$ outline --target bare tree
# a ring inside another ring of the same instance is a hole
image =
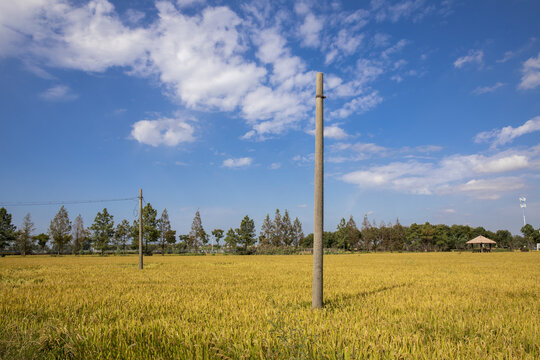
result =
[[[73,254],[79,254],[83,247],[84,242],[88,236],[88,232],[85,228],[82,216],[79,214],[74,221],[72,234],[73,240]]]

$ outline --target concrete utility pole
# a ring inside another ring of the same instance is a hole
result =
[[[139,192],[139,269],[143,270],[143,239],[142,241],[143,235],[142,214],[142,189],[140,189]]]
[[[315,181],[314,204],[314,232],[313,255],[313,281],[312,308],[323,308],[323,212],[324,208],[323,197],[323,176],[324,172],[323,165],[323,138],[324,134],[323,111],[323,99],[325,98],[323,94],[323,73],[317,73],[316,82],[316,118],[315,141]]]

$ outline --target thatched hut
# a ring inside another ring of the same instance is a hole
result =
[[[491,252],[492,245],[497,243],[496,242],[483,236],[477,236],[477,237],[473,239],[468,241],[466,244],[471,244],[473,252]],[[475,246],[475,243],[479,245],[477,249]],[[485,246],[489,244],[489,247]]]

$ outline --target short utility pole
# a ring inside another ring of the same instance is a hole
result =
[[[142,193],[142,189],[140,189],[139,192],[139,269],[143,270],[143,239],[142,241],[143,235],[142,214],[142,198],[143,200]]]

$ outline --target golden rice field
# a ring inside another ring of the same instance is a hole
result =
[[[29,358],[186,359],[197,358],[246,359],[257,358],[280,359],[404,359],[413,358],[434,359],[540,359],[540,253],[422,253],[418,254],[365,254],[325,256],[325,309],[317,312],[311,309],[312,256],[155,256],[145,258],[146,264],[144,271],[137,270],[137,257],[0,257],[0,357],[6,359]]]

